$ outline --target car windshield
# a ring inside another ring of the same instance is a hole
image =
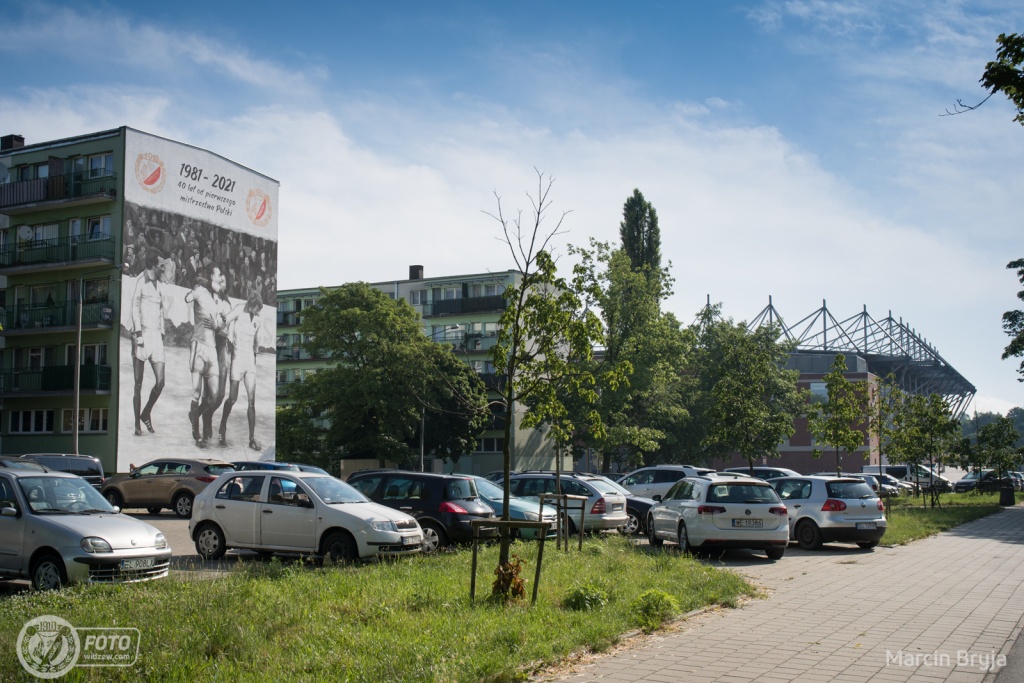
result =
[[[504,490],[492,482],[482,478],[475,478],[476,488],[482,497],[492,500],[503,500]],[[517,496],[509,492],[509,500],[517,499]]]
[[[367,498],[352,486],[331,476],[305,477],[302,481],[310,487],[326,504],[336,504],[358,502],[368,502]]]
[[[229,464],[211,464],[204,467],[205,471],[216,476],[229,472],[231,472],[235,470],[234,466]]]
[[[19,477],[18,483],[32,511],[37,514],[78,514],[111,513],[115,510],[106,500],[91,484],[81,478],[41,476],[37,477]]]
[[[762,485],[749,483],[725,483],[711,485],[707,495],[707,502],[750,503],[779,503],[780,499],[774,489],[766,483]]]
[[[848,499],[856,499],[875,498],[875,494],[868,485],[862,479],[857,481],[831,481],[826,483],[826,490],[829,498]]]

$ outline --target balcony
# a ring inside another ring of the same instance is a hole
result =
[[[315,356],[308,351],[301,347],[280,347],[276,349],[278,361],[294,361],[317,360],[323,360],[323,357]]]
[[[490,312],[499,312],[505,310],[506,306],[504,296],[500,295],[478,297],[469,297],[457,299],[436,300],[432,303],[423,306],[422,316],[427,317],[463,314],[467,313]]]
[[[15,397],[71,395],[74,389],[74,366],[51,366],[35,369],[9,369],[0,371],[0,397]],[[81,393],[104,394],[111,392],[112,370],[110,366],[102,365],[81,365],[80,387]]]
[[[479,376],[487,389],[500,389],[505,385],[506,376],[493,373],[479,373]]]
[[[112,200],[117,196],[118,181],[115,173],[91,178],[88,170],[51,177],[0,184],[0,212],[10,215],[16,215],[36,210],[44,206],[57,203],[72,205],[81,205]]]
[[[18,244],[8,245],[0,251],[0,273],[9,275],[36,272],[106,263],[113,265],[115,261],[115,240],[110,236],[104,235],[97,238],[89,238],[81,236],[34,240],[18,240]]]
[[[0,310],[0,322],[3,326],[0,335],[7,336],[16,336],[32,334],[71,332],[76,329],[76,302],[66,301],[47,306],[15,305]],[[117,310],[113,302],[109,300],[83,302],[82,317],[82,329],[96,329],[111,328],[117,319]]]

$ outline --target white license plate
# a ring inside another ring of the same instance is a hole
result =
[[[763,524],[763,521],[759,519],[732,519],[732,526],[738,528],[762,528]]]
[[[612,509],[614,511],[620,511],[624,508],[622,504],[613,504]]]
[[[402,545],[413,545],[420,544],[421,540],[419,536],[406,536],[402,538]]]
[[[121,569],[126,570],[131,570],[152,568],[155,563],[154,557],[146,557],[144,558],[135,558],[122,560],[121,565]]]
[[[862,522],[860,523],[856,523],[856,530],[875,530],[877,527],[875,522]]]

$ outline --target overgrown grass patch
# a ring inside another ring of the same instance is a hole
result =
[[[138,627],[142,633],[141,657],[133,668],[76,668],[63,680],[142,681],[330,680],[335,681],[507,681],[523,679],[530,668],[553,662],[579,649],[603,650],[616,643],[620,635],[637,627],[634,601],[647,590],[665,591],[678,614],[708,605],[732,605],[755,590],[735,574],[706,566],[672,550],[655,551],[614,536],[587,540],[583,553],[546,550],[538,603],[504,606],[485,603],[497,561],[497,547],[481,550],[477,603],[468,602],[470,555],[468,551],[351,567],[314,567],[304,562],[243,562],[223,580],[169,580],[119,587],[81,586],[50,594],[17,594],[0,599],[0,681],[33,680],[18,663],[13,647],[24,622],[43,613],[60,616],[76,627]],[[608,596],[605,603],[589,611],[563,608],[566,593],[574,585],[588,585]],[[513,550],[526,561],[527,595],[532,592],[536,544],[520,542]]]
[[[929,496],[892,499],[891,509],[887,515],[888,527],[882,542],[886,544],[904,544],[911,541],[928,537],[970,521],[998,512],[1000,509],[998,492],[990,493],[946,493],[939,496],[940,507],[931,508]],[[1024,494],[1016,493],[1017,502],[1024,500]]]

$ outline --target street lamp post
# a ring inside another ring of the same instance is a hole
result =
[[[112,269],[120,271],[124,265],[118,264],[100,269],[86,272],[80,275],[77,290],[76,315],[76,342],[75,349],[76,355],[73,370],[73,411],[72,454],[79,454],[79,423],[82,350],[81,348],[82,338],[83,292],[85,276],[106,272]]]

